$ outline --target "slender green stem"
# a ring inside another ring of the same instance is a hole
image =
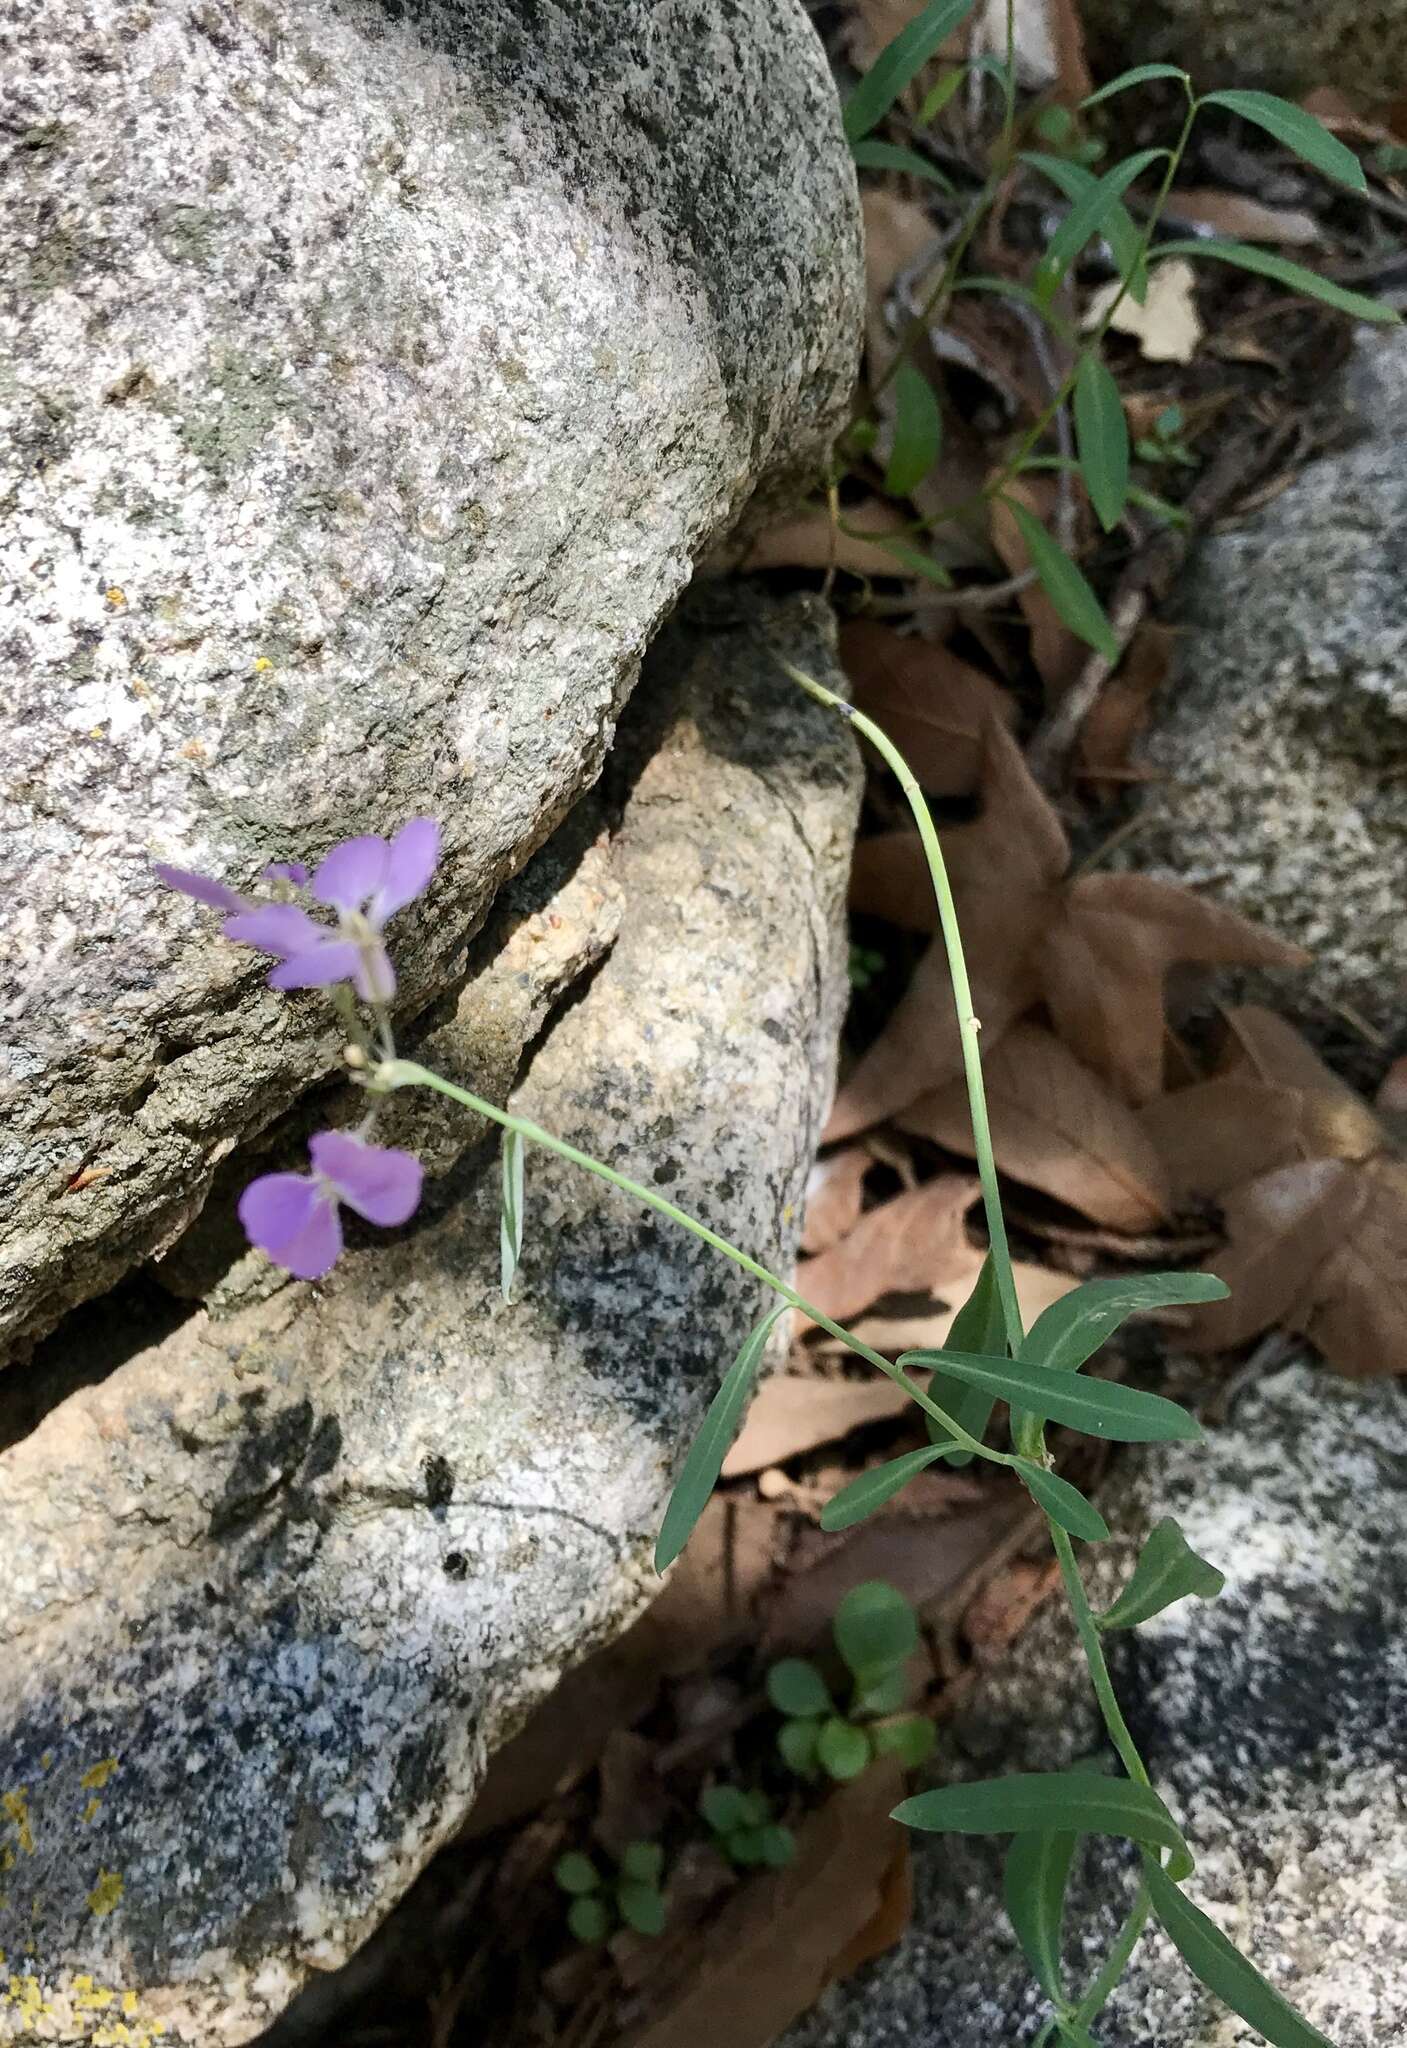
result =
[[[904,757],[876,724],[792,663],[778,656],[787,674],[813,698],[844,715],[872,744],[895,773],[915,818],[935,891],[957,1015],[976,1160],[999,1298],[1011,1353],[1017,1356],[1023,1332],[992,1147],[979,1048],[980,1020],[975,1014],[955,904],[936,828],[926,800]]]
[[[1141,1879],[1134,1903],[1103,1966],[1069,2016],[1075,2026],[1085,2029],[1103,2007],[1121,1978],[1151,1914],[1151,1895],[1146,1882]]]
[[[397,1059],[383,1063],[372,1072],[370,1085],[375,1093],[411,1086],[428,1087],[530,1142],[578,1166],[667,1217],[769,1287],[783,1299],[898,1384],[961,1447],[991,1462],[1020,1469],[1023,1459],[988,1448],[948,1415],[898,1366],[851,1334],[769,1269],[654,1190],[621,1173],[531,1122],[515,1115],[411,1061]]]
[[[1103,1645],[1068,1533],[1052,1523],[1051,1536],[1063,1582],[1104,1722],[1111,1740],[1131,1778],[1144,1785],[1151,1784],[1148,1773],[1120,1709],[1114,1690]]]

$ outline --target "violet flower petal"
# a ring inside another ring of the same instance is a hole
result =
[[[364,1002],[386,1004],[394,996],[397,984],[393,966],[383,946],[378,941],[359,950],[356,970],[353,978],[357,993]]]
[[[222,928],[225,937],[276,955],[287,957],[324,944],[332,937],[327,926],[317,923],[302,907],[292,904],[267,904],[254,907],[243,907],[241,913],[229,919]]]
[[[342,1248],[342,1233],[334,1193],[311,1177],[289,1172],[262,1176],[247,1186],[238,1204],[239,1218],[251,1243],[296,1277],[308,1280],[320,1279],[332,1268]]]
[[[345,842],[331,849],[314,873],[311,892],[318,901],[344,912],[360,910],[382,885],[386,877],[389,849],[386,841],[378,835],[365,835]]]
[[[195,872],[158,862],[154,864],[154,872],[163,884],[210,907],[234,913],[243,912],[250,907],[245,898],[222,882]]]
[[[322,935],[322,928],[318,927],[320,936],[316,942],[302,950],[291,953],[273,969],[268,977],[268,986],[282,992],[304,988],[329,986],[337,982],[359,978],[362,971],[362,953],[354,943]]]
[[[315,1168],[332,1183],[342,1201],[368,1221],[387,1227],[402,1224],[415,1212],[421,1196],[423,1170],[418,1158],[400,1149],[378,1147],[347,1132],[329,1131],[313,1135],[308,1146]]]
[[[423,817],[412,820],[398,831],[390,843],[384,879],[369,909],[370,920],[379,929],[390,915],[423,892],[434,873],[440,855],[440,829],[435,818]]]
[[[260,879],[272,881],[282,880],[287,881],[298,887],[306,886],[309,879],[309,871],[305,865],[296,862],[284,863],[277,862],[268,864],[261,871]]]

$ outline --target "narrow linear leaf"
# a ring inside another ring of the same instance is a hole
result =
[[[1118,75],[1081,102],[1081,109],[1086,110],[1139,85],[1162,79],[1177,79],[1185,85],[1189,83],[1188,74],[1177,67],[1167,63],[1146,63],[1131,68]]]
[[[1085,1541],[1105,1541],[1110,1533],[1103,1516],[1075,1487],[1055,1474],[1033,1463],[1024,1463],[1018,1468],[1021,1479],[1048,1517],[1068,1533]]]
[[[934,0],[881,51],[845,104],[842,122],[846,139],[852,143],[868,134],[895,102],[928,59],[972,10],[976,0]]]
[[[1225,1299],[1230,1289],[1215,1275],[1199,1273],[1164,1273],[1088,1281],[1043,1311],[1021,1345],[1021,1359],[1066,1371],[1075,1371],[1134,1313],[1161,1307],[1194,1305]]]
[[[927,475],[939,456],[942,440],[942,412],[929,380],[909,362],[902,363],[894,380],[895,403],[894,440],[884,482],[885,492],[894,497],[907,497]]]
[[[892,556],[896,563],[895,575],[902,573],[918,576],[944,589],[952,586],[952,576],[943,566],[917,546],[899,536],[859,531],[849,528],[842,519],[839,529],[849,537],[858,538]]]
[[[1263,91],[1231,89],[1210,92],[1201,99],[1201,106],[1221,106],[1260,127],[1324,175],[1358,193],[1367,193],[1366,179],[1361,165],[1354,153],[1332,135],[1316,117],[1280,97]]]
[[[1074,395],[1074,414],[1081,469],[1096,513],[1106,531],[1114,529],[1122,516],[1128,499],[1130,448],[1126,419],[1118,387],[1108,368],[1091,352],[1082,356],[1077,373]]]
[[[1047,1363],[960,1354],[947,1349],[905,1354],[902,1366],[929,1365],[1028,1412],[1109,1441],[1131,1442],[1194,1441],[1203,1434],[1194,1417],[1165,1397],[1114,1382],[1087,1379],[1075,1374],[1053,1371]]]
[[[1222,2002],[1261,2033],[1276,2048],[1333,2048],[1327,2037],[1302,2018],[1199,1908],[1192,1904],[1152,1856],[1144,1856],[1144,1874],[1150,1890],[1156,1917],[1194,1974]]]
[[[1041,302],[1048,304],[1067,269],[1094,235],[1105,231],[1111,212],[1131,184],[1153,163],[1168,156],[1166,149],[1151,149],[1140,152],[1112,168],[1081,194],[1052,238],[1036,272],[1034,287]]]
[[[1108,621],[1088,581],[1070,556],[1054,541],[1043,525],[1027,508],[1012,498],[1004,498],[1024,541],[1033,566],[1058,615],[1068,628],[1112,663],[1118,660],[1119,646]]]
[[[1020,1834],[1014,1839],[1004,1864],[1004,1904],[1024,1953],[1041,1988],[1054,2003],[1063,2003],[1065,1996],[1061,1958],[1061,1940],[1065,1895],[1078,1836],[1069,1830]]]
[[[962,83],[968,68],[964,65],[958,65],[942,75],[924,98],[918,113],[918,126],[923,127],[929,125],[948,104]]]
[[[723,1460],[736,1433],[771,1331],[787,1307],[784,1303],[770,1312],[749,1334],[718,1390],[689,1452],[666,1509],[655,1549],[655,1569],[661,1573],[678,1557],[706,1505],[719,1476]]]
[[[1237,242],[1212,239],[1189,239],[1165,242],[1150,251],[1150,261],[1179,256],[1222,261],[1278,281],[1291,290],[1317,300],[1360,320],[1383,324],[1396,323],[1401,315],[1384,303],[1346,289],[1273,252]]]
[[[902,146],[867,138],[853,143],[851,154],[858,168],[879,171],[890,171],[915,176],[931,183],[949,195],[955,190],[951,181],[927,159],[917,152]]]
[[[820,1511],[820,1527],[829,1533],[844,1530],[866,1519],[900,1491],[915,1474],[934,1463],[943,1453],[941,1446],[935,1443],[868,1470],[831,1498]]]
[[[988,1252],[972,1292],[955,1317],[949,1333],[949,1346],[958,1351],[999,1356],[1007,1354],[1006,1336],[994,1264]],[[974,1437],[980,1439],[987,1429],[995,1399],[982,1390],[937,1373],[929,1386],[930,1398]],[[944,1463],[955,1469],[969,1464],[974,1454],[962,1447],[944,1452]],[[941,1426],[931,1417],[925,1416],[933,1443],[940,1441]]]
[[[500,1220],[501,1288],[504,1300],[508,1301],[521,1257],[524,1221],[524,1143],[521,1132],[506,1129],[501,1149],[502,1191]]]
[[[1121,201],[1114,201],[1106,217],[1103,230],[1121,278],[1128,279],[1132,296],[1141,304],[1145,299],[1148,279],[1140,232]],[[1033,151],[1023,153],[1021,160],[1044,175],[1072,202],[1080,199],[1099,182],[1094,174],[1084,167],[1049,153]]]
[[[1149,1533],[1127,1586],[1097,1621],[1102,1630],[1136,1627],[1175,1602],[1189,1596],[1207,1600],[1216,1598],[1225,1585],[1225,1575],[1191,1548],[1175,1518],[1165,1516]]]
[[[1112,1779],[1074,1772],[1023,1774],[923,1792],[900,1803],[890,1816],[901,1823],[924,1831],[987,1834],[1045,1832],[1093,1833],[1125,1838],[1187,1858],[1186,1843],[1162,1800],[1151,1788],[1127,1779]]]

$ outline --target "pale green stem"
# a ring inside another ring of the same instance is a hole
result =
[[[1022,1336],[1022,1324],[1000,1198],[983,1082],[979,1044],[980,1022],[975,1013],[954,900],[936,828],[921,789],[901,753],[875,723],[792,663],[778,656],[786,673],[814,699],[842,713],[870,742],[895,773],[914,816],[932,878],[956,1008],[974,1146],[995,1275],[1009,1346],[1013,1357],[1018,1354]]]
[[[1147,1787],[1150,1779],[1115,1696],[1102,1641],[1068,1533],[1052,1523],[1051,1535],[1067,1596],[1103,1718],[1111,1740],[1131,1778]]]
[[[1103,2007],[1121,1978],[1151,1914],[1151,1897],[1146,1881],[1141,1880],[1134,1902],[1117,1939],[1100,1971],[1069,2016],[1075,2026],[1085,2029]]]
[[[369,1085],[378,1093],[413,1085],[429,1088],[589,1172],[671,1220],[765,1284],[779,1296],[894,1381],[963,1448],[992,1462],[1019,1469],[1024,1460],[986,1447],[944,1411],[899,1367],[851,1334],[765,1266],[652,1189],[619,1172],[531,1122],[506,1111],[413,1062],[399,1059],[384,1063],[373,1071]]]

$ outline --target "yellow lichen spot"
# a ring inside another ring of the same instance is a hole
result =
[[[47,1772],[52,1767],[53,1759],[53,1751],[46,1751],[41,1755],[40,1762],[40,1769]]]
[[[83,1789],[94,1792],[103,1790],[119,1766],[119,1757],[113,1756],[100,1761],[89,1768],[80,1778],[80,1784]]]
[[[122,1994],[122,2010],[129,2015],[137,2011],[139,2002],[137,1992],[129,1989]]]
[[[83,1823],[88,1823],[92,1821],[100,1810],[102,1803],[95,1795],[89,1799],[81,1817]]]
[[[85,2011],[98,2011],[105,2010],[113,2004],[115,1995],[113,1989],[102,1987],[96,1987],[90,1991],[84,1993],[75,1999],[75,2009]]]
[[[107,602],[114,607],[123,607],[128,603],[125,593],[120,586],[114,585],[107,589],[105,596]]]
[[[113,1911],[120,1901],[123,1891],[123,1880],[118,1873],[104,1870],[100,1870],[97,1882],[87,1901],[89,1909],[95,1916],[102,1917]]]
[[[16,1859],[14,1850],[10,1845],[6,1844],[0,1847],[0,1873],[5,1873],[13,1869]]]
[[[27,1804],[27,1787],[20,1786],[0,1796],[0,1807],[16,1829],[20,1849],[25,1853],[34,1853],[34,1839]]]
[[[271,659],[262,655],[255,658],[253,665],[253,672],[260,673],[271,670],[273,666]]]
[[[88,737],[93,740],[100,740],[106,737],[105,728],[101,725],[97,725],[89,729]]]
[[[87,1974],[80,1974],[74,1978],[72,1988],[76,1994],[88,1991],[93,1988],[93,1978]]]

